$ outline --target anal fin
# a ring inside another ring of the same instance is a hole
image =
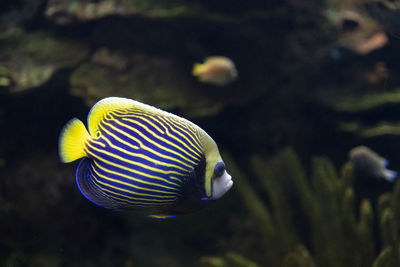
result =
[[[159,219],[168,219],[176,217],[176,215],[166,214],[152,214],[147,216],[150,218]]]

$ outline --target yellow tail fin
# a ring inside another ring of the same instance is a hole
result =
[[[192,75],[197,76],[198,76],[204,71],[204,67],[203,64],[199,63],[195,63],[193,67],[192,74]]]
[[[61,132],[59,139],[59,154],[62,162],[66,163],[71,162],[83,157],[87,156],[84,150],[85,143],[90,136],[82,121],[76,118],[73,118],[66,124]]]

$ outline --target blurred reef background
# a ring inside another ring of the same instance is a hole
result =
[[[84,266],[168,266],[233,267],[258,266],[311,267],[400,266],[400,184],[355,175],[347,154],[355,145],[366,145],[390,160],[390,169],[400,170],[400,1],[378,0],[345,1],[341,0],[284,0],[236,0],[1,0],[0,8],[0,266]],[[191,120],[203,128],[216,140],[234,180],[233,189],[214,205],[197,213],[168,220],[152,220],[135,213],[111,212],[93,205],[82,196],[75,184],[74,173],[77,164],[61,164],[58,155],[58,135],[64,124],[73,116],[83,120],[94,103],[106,96],[124,96],[167,110]],[[191,74],[193,64],[213,55],[227,56],[236,64],[239,78],[231,84],[221,87],[200,83]]]

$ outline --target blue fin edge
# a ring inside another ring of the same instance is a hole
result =
[[[394,182],[398,177],[398,172],[396,171],[385,169],[384,172],[385,179],[390,182]]]
[[[159,214],[156,214],[152,215],[148,215],[149,218],[158,219],[168,219],[173,218],[178,216],[174,215],[167,215]]]
[[[81,166],[83,162],[87,160],[87,158],[83,158],[79,163],[76,171],[75,176],[76,183],[81,193],[90,201],[95,204],[99,206],[107,209],[111,209],[111,208],[104,206],[96,202],[86,194],[84,190],[81,187],[78,180],[79,171],[82,166]]]
[[[385,159],[383,159],[383,166],[386,167],[389,165],[389,160]]]

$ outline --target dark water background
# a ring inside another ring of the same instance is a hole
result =
[[[362,218],[358,207],[367,198],[374,212],[368,241],[347,234],[345,216],[339,229],[331,229],[328,222],[318,224],[328,232],[338,231],[337,236],[346,236],[336,248],[328,237],[322,245],[313,238],[312,220],[298,202],[296,187],[288,180],[282,180],[286,193],[283,197],[290,205],[290,220],[297,234],[294,243],[284,244],[279,234],[273,237],[264,236],[263,211],[251,209],[257,204],[248,195],[255,195],[270,214],[278,234],[281,222],[272,196],[264,189],[251,158],[256,154],[267,163],[284,148],[291,147],[304,167],[307,182],[313,175],[310,163],[315,156],[327,156],[338,171],[348,160],[347,152],[354,146],[365,144],[390,160],[390,168],[400,172],[400,132],[379,131],[373,136],[363,135],[363,131],[384,122],[396,130],[400,112],[400,91],[399,17],[396,1],[393,6],[384,1],[373,4],[362,1],[358,4],[341,1],[196,1],[141,1],[5,0],[0,5],[0,266],[314,266],[362,266],[399,266],[399,233],[397,225],[400,214],[398,207],[396,185],[377,179],[355,177],[349,188],[354,194],[354,215],[356,220]],[[230,192],[210,207],[196,213],[169,220],[151,220],[139,213],[112,212],[93,205],[81,195],[75,183],[74,174],[77,163],[63,165],[58,158],[58,136],[65,123],[74,116],[86,122],[87,113],[95,102],[106,96],[123,96],[148,103],[189,119],[207,131],[214,139],[222,152],[231,158],[233,179],[239,179]],[[202,84],[191,75],[192,64],[212,55],[224,55],[235,61],[239,74],[238,80],[224,87]],[[358,49],[377,33],[383,33],[389,40],[364,54]],[[356,242],[370,243],[373,249],[356,252],[339,248]],[[336,220],[327,206],[319,222]],[[348,131],[339,125],[355,122],[362,126]],[[278,157],[283,172],[293,166]],[[384,220],[384,207],[393,213],[393,220]],[[366,99],[373,103],[360,109],[356,104]],[[349,109],[341,109],[338,104],[353,101]],[[391,251],[379,261],[375,260],[387,248]],[[349,260],[355,253],[366,261]],[[337,204],[342,202],[343,193],[338,189]],[[328,257],[319,246],[333,253]],[[305,249],[306,254],[298,252],[298,245]],[[347,17],[349,10],[359,15]],[[108,52],[96,59],[102,49]],[[377,64],[385,67],[377,71]],[[244,191],[246,184],[252,190]]]

